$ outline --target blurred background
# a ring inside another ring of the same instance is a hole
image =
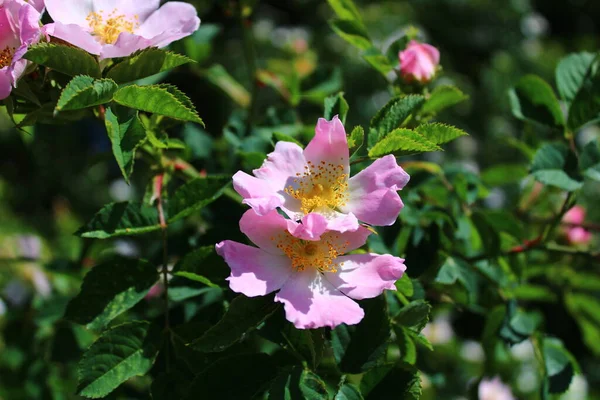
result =
[[[77,293],[84,271],[114,253],[160,258],[159,236],[91,242],[72,234],[108,201],[142,200],[152,173],[140,158],[130,186],[122,179],[102,122],[92,118],[69,125],[43,125],[16,131],[4,110],[0,118],[0,329],[0,399],[73,399],[76,385],[75,362],[95,337],[83,328],[60,320],[67,300]],[[271,133],[275,131],[302,139],[311,136],[327,95],[343,90],[350,107],[346,126],[348,131],[355,125],[367,126],[370,119],[390,98],[387,81],[331,30],[327,22],[333,13],[325,1],[267,0],[247,2],[247,19],[239,19],[235,2],[223,1],[193,1],[203,22],[198,33],[170,47],[195,59],[198,63],[151,79],[173,83],[191,97],[207,127],[189,125],[174,127],[171,134],[189,145],[183,157],[201,171],[230,174],[257,166],[271,148]],[[447,146],[446,151],[427,155],[428,160],[439,164],[462,166],[481,176],[493,165],[522,165],[513,184],[492,189],[482,203],[489,208],[513,208],[519,201],[519,178],[526,176],[526,159],[515,138],[534,144],[545,139],[543,131],[530,131],[511,115],[507,91],[522,76],[532,72],[554,83],[554,69],[559,59],[572,51],[597,51],[600,44],[600,1],[590,0],[445,0],[381,1],[355,0],[372,39],[383,50],[410,29],[417,28],[421,39],[439,48],[443,70],[436,84],[456,84],[471,100],[442,113],[437,119],[462,128],[470,134]],[[438,312],[425,333],[437,350],[421,360],[430,399],[468,398],[467,383],[482,373],[483,349],[477,341],[481,333],[482,319],[436,306]],[[234,196],[225,196],[193,218],[172,227],[169,246],[173,262],[192,248],[239,236],[233,228],[244,209]],[[557,315],[557,322],[573,329],[562,336],[567,347],[579,360],[587,378],[577,376],[563,399],[600,398],[600,364],[581,343],[580,332],[567,316]],[[510,381],[522,398],[534,398],[539,383],[532,346],[527,340],[504,354],[508,371],[516,365]],[[115,392],[110,398],[145,398],[140,389],[148,385],[141,377]],[[598,187],[583,194],[590,221],[599,220]],[[577,133],[576,142],[581,145],[600,136],[599,127],[590,126]],[[175,313],[189,314],[191,305],[182,305]],[[182,296],[193,297],[193,288],[182,288]],[[250,80],[254,70],[259,78],[257,86]],[[254,89],[257,101],[249,104]],[[219,314],[206,311],[209,319]]]

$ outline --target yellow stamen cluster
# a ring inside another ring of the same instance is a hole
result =
[[[303,173],[297,173],[292,185],[284,189],[285,192],[294,198],[300,200],[301,204],[301,210],[305,215],[323,207],[333,209],[335,209],[345,205],[347,200],[348,174],[344,173],[344,166],[340,164],[337,165],[323,161],[317,165],[309,161]]]
[[[0,68],[2,68],[6,67],[10,65],[12,61],[14,53],[16,49],[13,47],[7,46],[1,51],[0,52]]]
[[[115,9],[105,17],[103,17],[103,11],[95,12],[91,12],[86,19],[89,25],[92,30],[92,34],[98,38],[102,44],[112,44],[116,42],[120,33],[124,32],[133,33],[139,26],[139,19],[137,15],[133,16],[133,18],[129,18],[123,14],[119,15],[117,9]]]
[[[323,235],[319,241],[310,241],[299,239],[287,233],[270,238],[272,241],[276,242],[276,246],[291,260],[293,268],[299,271],[303,271],[306,267],[312,267],[317,269],[321,272],[336,272],[338,267],[344,264],[335,262],[336,258],[340,255],[344,254],[349,245],[349,242],[339,243],[339,235],[330,233]]]

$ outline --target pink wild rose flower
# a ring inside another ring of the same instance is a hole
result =
[[[515,400],[512,394],[510,387],[506,385],[501,381],[499,377],[495,377],[492,379],[483,379],[480,383],[478,389],[478,400]]]
[[[341,231],[358,229],[358,220],[371,225],[393,225],[403,205],[397,191],[403,188],[409,180],[409,176],[396,162],[394,156],[389,155],[377,160],[350,179],[349,150],[345,130],[337,115],[330,121],[319,119],[315,130],[316,134],[304,150],[295,143],[281,141],[277,143],[274,152],[270,153],[261,168],[253,170],[254,177],[239,170],[233,177],[234,188],[244,198],[243,203],[248,204],[260,215],[265,215],[279,207],[293,220],[298,220],[310,213],[318,213],[327,217],[329,229]]]
[[[200,22],[195,9],[191,4],[173,1],[168,2],[159,8],[160,0],[46,0],[44,5],[55,23],[47,25],[48,34],[81,48],[92,54],[99,55],[101,59],[128,56],[138,50],[153,47],[164,47],[172,42],[187,36],[198,29]]]
[[[334,327],[340,324],[357,324],[364,316],[364,311],[354,300],[376,297],[386,289],[395,290],[394,282],[401,277],[405,270],[404,260],[390,255],[361,254],[343,255],[362,246],[371,232],[363,226],[354,231],[338,232],[327,229],[327,221],[322,215],[312,213],[303,217],[301,223],[285,219],[274,210],[262,216],[250,209],[240,219],[240,229],[257,247],[226,240],[216,245],[217,253],[222,256],[231,269],[231,274],[227,279],[232,290],[250,297],[262,296],[278,290],[274,300],[283,303],[287,319],[300,329],[326,327]]]
[[[22,57],[27,51],[28,47],[40,40],[41,34],[40,19],[41,15],[33,6],[22,0],[0,0],[0,99],[4,99],[9,96],[13,88],[17,86],[17,81],[25,72],[29,62]]]
[[[399,53],[400,65],[400,73],[404,80],[408,82],[415,80],[422,83],[429,82],[435,74],[437,66],[439,65],[440,55],[439,51],[434,47],[428,44],[411,40],[405,50]]]
[[[576,226],[584,223],[586,213],[584,208],[578,205],[571,208],[563,217],[562,222],[568,225],[566,228],[566,235],[569,242],[576,244],[587,244],[591,240],[592,234],[587,230],[581,226]]]

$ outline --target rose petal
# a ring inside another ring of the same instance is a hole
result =
[[[12,79],[8,70],[8,67],[3,67],[5,68],[0,69],[0,100],[7,98],[10,94],[12,90]]]
[[[406,268],[403,259],[389,255],[363,254],[357,254],[338,257],[336,260],[340,265],[337,272],[333,273],[326,273],[325,278],[338,290],[350,297],[357,300],[375,297],[382,293],[386,289],[395,290],[395,282],[401,278]]]
[[[152,46],[152,41],[136,34],[125,32],[121,32],[114,44],[107,44],[103,45],[100,54],[101,59],[124,57],[128,56],[139,50],[147,48]]]
[[[338,232],[328,232],[322,235],[322,240],[326,240],[334,245],[338,248],[343,248],[345,253],[354,250],[363,246],[366,242],[369,235],[372,234],[372,231],[362,226],[360,226],[357,230],[353,231],[347,231],[342,233]]]
[[[66,25],[60,22],[54,22],[56,23],[49,24],[45,26],[45,30],[48,35],[61,39],[92,54],[98,55],[101,53],[102,47],[98,41],[88,32],[78,25],[74,24],[68,24]]]
[[[127,17],[132,17],[136,16],[140,24],[144,22],[151,14],[159,8],[160,0],[146,0],[142,1],[138,0],[93,0],[94,8],[95,11],[103,10],[105,13],[109,13],[116,9],[116,15],[124,15]]]
[[[281,288],[293,272],[289,259],[285,256],[279,256],[268,253],[263,250],[250,246],[228,240],[218,243],[216,246],[217,253],[222,256],[231,269],[231,275],[227,278],[231,289],[235,292],[242,293],[250,297],[260,296],[265,295]]]
[[[180,2],[170,1],[151,14],[142,24],[135,33],[152,40],[152,46],[163,47],[174,41],[189,35],[198,29],[200,22],[195,8],[191,4]]]
[[[75,24],[88,27],[88,23],[86,19],[90,13],[94,11],[93,0],[45,0],[45,4],[47,12],[55,23],[58,22],[65,25],[70,24]]]
[[[359,323],[364,316],[364,312],[356,302],[339,292],[315,269],[308,268],[303,271],[295,272],[276,295],[275,300],[283,303],[287,319],[298,329],[311,329],[323,327],[334,327],[343,323],[350,325]]]
[[[264,215],[284,204],[284,197],[273,190],[269,182],[252,176],[240,171],[233,175],[233,183],[234,189],[245,199],[241,202],[252,207],[257,214]]]
[[[322,118],[318,120],[315,130],[315,136],[305,148],[304,153],[307,161],[311,161],[314,165],[319,165],[322,161],[336,165],[342,165],[344,173],[349,174],[349,152],[345,130],[343,125],[338,116],[334,116],[332,120],[328,121]]]
[[[284,253],[276,246],[277,242],[273,239],[280,235],[287,235],[288,221],[280,215],[274,210],[262,216],[259,215],[252,209],[246,211],[240,220],[240,230],[255,244],[264,251],[281,256]]]
[[[358,219],[369,224],[388,226],[394,223],[403,205],[397,191],[404,187],[411,177],[396,163],[394,156],[389,155],[379,159],[350,179],[348,183],[349,199],[346,205],[342,207],[342,211],[354,213]]]
[[[324,216],[314,213],[310,213],[302,218],[301,223],[298,223],[292,220],[286,220],[289,233],[293,236],[304,240],[315,241],[319,240],[322,234],[327,231],[328,221]]]

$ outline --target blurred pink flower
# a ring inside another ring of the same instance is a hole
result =
[[[170,1],[159,8],[160,0],[45,0],[47,11],[55,22],[46,26],[48,34],[103,58],[125,57],[138,50],[150,47],[164,47],[174,41],[190,35],[199,28],[200,20],[194,7],[189,3]]]
[[[478,400],[514,400],[510,387],[506,385],[497,376],[492,379],[484,379],[480,382],[478,390]]]
[[[589,231],[582,227],[577,225],[583,224],[585,217],[586,212],[584,208],[580,206],[573,206],[563,217],[562,222],[569,225],[566,229],[566,235],[568,239],[571,243],[578,244],[584,244],[588,243],[591,239],[592,235]]]
[[[40,19],[41,15],[33,6],[22,0],[0,0],[0,99],[4,99],[9,96],[13,88],[17,86],[18,79],[24,74],[29,62],[22,58],[29,46],[40,40],[41,34]]]
[[[408,82],[415,80],[422,83],[430,81],[435,74],[440,58],[440,53],[436,48],[428,44],[422,43],[412,40],[408,44],[405,50],[399,53],[400,65],[400,73],[404,80]]]
[[[253,171],[254,177],[239,170],[233,177],[234,188],[244,198],[243,203],[248,204],[258,215],[265,215],[279,207],[294,220],[299,220],[303,216],[314,212],[324,215],[328,221],[328,229],[342,231],[358,229],[358,220],[373,225],[391,225],[395,222],[403,204],[397,192],[406,185],[410,177],[397,163],[393,155],[389,155],[377,160],[350,179],[349,152],[346,134],[341,121],[336,115],[330,122],[322,118],[318,120],[313,138],[304,150],[295,143],[281,141],[276,144],[275,151],[269,154],[262,167]]]
[[[357,324],[364,316],[364,312],[354,300],[376,297],[386,289],[395,290],[394,282],[403,275],[406,268],[402,259],[388,255],[364,254],[342,255],[362,246],[371,232],[363,226],[352,232],[340,232],[328,230],[326,218],[319,214],[307,214],[300,223],[285,219],[274,210],[260,216],[253,210],[248,210],[240,219],[240,229],[258,248],[227,240],[216,244],[217,253],[223,257],[231,269],[231,275],[227,278],[231,289],[250,297],[261,296],[276,291],[275,301],[283,303],[287,319],[300,329],[326,327],[334,327],[340,324]]]

